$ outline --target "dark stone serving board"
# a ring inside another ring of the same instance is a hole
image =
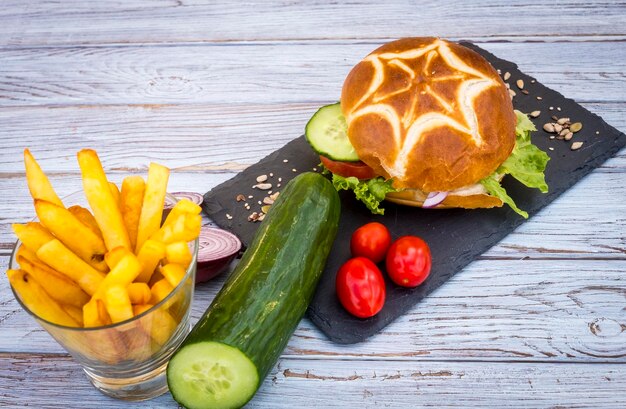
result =
[[[338,234],[314,298],[308,310],[308,317],[333,341],[340,343],[354,343],[362,341],[376,333],[423,299],[525,221],[507,206],[495,209],[464,210],[460,209],[430,210],[383,203],[386,210],[385,216],[375,216],[353,198],[352,193],[344,191],[340,193],[342,201],[342,213]],[[481,54],[503,73],[511,72],[510,84],[517,93],[513,100],[515,108],[526,113],[541,109],[541,116],[533,120],[538,130],[532,137],[534,143],[551,157],[545,173],[550,190],[546,195],[523,186],[510,177],[505,177],[503,184],[521,209],[526,210],[531,217],[626,145],[626,135],[605,123],[599,116],[591,113],[573,101],[542,85],[519,71],[515,64],[498,58],[470,43],[462,43]],[[384,223],[390,230],[394,238],[408,234],[420,236],[429,244],[432,254],[432,271],[425,283],[414,289],[401,288],[387,280],[387,298],[383,310],[371,319],[359,319],[348,314],[337,300],[334,282],[336,271],[350,257],[349,240],[352,233],[359,225],[375,220]],[[320,162],[303,137],[299,137],[226,182],[214,188],[204,196],[204,211],[220,226],[237,234],[245,245],[250,242],[259,224],[247,221],[248,214],[260,208],[257,202],[265,196],[264,192],[252,188],[258,175],[273,173],[269,180],[276,187],[280,176],[283,186],[298,173],[312,170]],[[572,118],[572,122],[583,122],[583,129],[569,142],[550,138],[541,128],[553,115]],[[242,203],[235,200],[238,194],[255,196],[247,200],[252,210],[246,210]],[[523,94],[515,85],[516,79],[523,79],[529,95]],[[576,151],[570,150],[571,142],[584,141],[583,147]]]

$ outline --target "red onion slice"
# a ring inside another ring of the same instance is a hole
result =
[[[198,262],[196,278],[196,282],[204,282],[213,278],[224,271],[239,252],[242,245],[239,239],[233,234],[225,230],[206,226],[202,226],[199,237]]]
[[[431,208],[436,206],[442,202],[447,196],[449,192],[430,192],[427,196],[422,205],[423,208]]]

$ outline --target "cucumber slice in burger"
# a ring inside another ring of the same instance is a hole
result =
[[[305,130],[305,137],[315,152],[336,161],[349,161],[354,162],[360,160],[347,135],[347,124],[341,110],[340,102],[321,107],[312,117],[307,124]]]

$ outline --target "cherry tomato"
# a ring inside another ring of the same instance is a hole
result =
[[[343,177],[356,177],[359,179],[370,179],[376,177],[374,170],[362,161],[354,162],[334,161],[324,156],[320,155],[320,159],[323,165],[331,172]]]
[[[413,236],[403,236],[396,240],[390,247],[387,253],[386,262],[387,273],[393,282],[401,286],[408,287],[416,287],[425,281],[429,274],[431,269],[431,254],[428,245],[420,238]]]
[[[353,257],[362,256],[368,258],[377,264],[385,258],[386,253],[391,243],[391,236],[388,229],[382,224],[377,222],[371,222],[359,227],[353,234],[351,238],[350,245],[351,252]]]
[[[336,279],[336,289],[339,300],[346,310],[356,317],[362,318],[366,318],[374,316],[382,309],[385,299],[386,292],[385,283],[381,272],[376,265],[369,259],[362,257],[358,257],[347,260],[339,270]]]

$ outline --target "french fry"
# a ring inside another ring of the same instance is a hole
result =
[[[122,258],[126,255],[130,253],[130,251],[123,247],[116,247],[105,254],[105,261],[109,268],[113,269]]]
[[[15,234],[26,248],[34,252],[35,252],[44,244],[54,239],[54,236],[42,225],[38,222],[31,222],[24,224],[13,224],[12,228]]]
[[[150,288],[146,283],[139,282],[135,282],[130,284],[126,287],[130,300],[133,305],[140,304],[146,304],[150,301],[152,294]]]
[[[201,229],[202,218],[201,215],[186,213],[175,214],[175,218],[168,223],[166,222],[151,238],[162,242],[168,244],[179,241],[187,242],[194,240],[198,237]]]
[[[83,315],[82,308],[74,305],[64,304],[60,304],[61,308],[77,322],[79,327],[83,327]]]
[[[140,275],[136,279],[136,281],[145,283],[150,281],[153,274],[161,259],[165,258],[165,245],[161,242],[149,239],[150,240],[145,241],[140,250],[137,256],[142,268]]]
[[[16,256],[16,260],[21,264],[20,260],[23,259],[27,260],[29,262],[34,263],[38,263],[45,264],[37,257],[35,252],[27,248],[23,245],[22,245],[17,249]]]
[[[17,260],[21,269],[28,273],[30,277],[43,287],[42,288],[54,299],[60,303],[74,306],[79,308],[83,306],[90,298],[75,282],[44,264],[40,262],[30,260],[18,253]]]
[[[194,203],[187,199],[182,199],[177,202],[171,210],[163,225],[167,225],[170,221],[175,219],[181,214],[187,213],[192,214],[200,214],[202,210],[200,206]]]
[[[114,285],[109,287],[105,290],[104,301],[107,311],[113,323],[121,322],[133,318],[133,311],[129,295],[125,287],[121,285]]]
[[[146,320],[141,320],[141,323],[145,331],[150,334],[153,340],[160,346],[164,345],[169,340],[176,329],[178,323],[171,314],[169,314],[164,308],[159,308],[159,309],[152,311]],[[137,305],[133,307],[134,315],[138,315],[153,307],[153,305]]]
[[[120,207],[125,226],[128,233],[132,249],[137,249],[137,234],[145,190],[145,180],[140,176],[129,176],[123,179],[120,198]]]
[[[42,287],[26,273],[22,270],[16,270],[8,269],[7,275],[11,285],[16,291],[25,305],[36,315],[47,321],[60,325],[75,327],[79,327],[78,323],[66,312],[62,309],[60,305],[46,293]]]
[[[161,224],[162,217],[167,185],[169,177],[169,169],[161,165],[152,162],[149,167],[148,174],[139,222],[138,226],[137,239],[135,250],[139,250],[145,241],[151,237],[159,228]]]
[[[176,287],[181,282],[184,277],[186,272],[185,268],[179,264],[174,263],[170,263],[165,265],[161,269],[161,271],[167,281],[171,285],[172,289]]]
[[[102,234],[95,218],[91,212],[87,209],[79,205],[75,205],[68,208],[69,211],[79,220],[93,231],[99,238],[103,240]]]
[[[174,288],[166,278],[163,278],[155,283],[151,288],[152,296],[150,302],[152,304],[156,304],[160,302],[164,299],[171,293]]]
[[[166,258],[168,263],[174,263],[182,265],[185,269],[191,263],[193,256],[187,242],[176,242],[166,245]]]
[[[95,299],[93,298],[83,306],[83,319],[84,327],[94,327],[108,325],[112,323],[112,321],[106,309],[105,302],[101,299]]]
[[[24,160],[27,182],[29,190],[33,199],[40,199],[48,201],[63,207],[63,203],[62,202],[56,193],[47,177],[28,149],[24,149]]]
[[[67,209],[44,200],[35,199],[34,204],[37,215],[44,226],[58,239],[75,254],[98,271],[105,272],[109,270],[104,260],[104,256],[106,249],[103,241],[88,227],[79,220]]]
[[[118,206],[119,208],[120,198],[120,191],[117,185],[113,182],[110,182],[109,180],[108,184],[115,202]]]
[[[115,285],[127,286],[134,281],[141,271],[141,266],[136,256],[130,252],[128,252],[103,279],[97,290],[92,296],[92,300],[97,299],[103,299],[107,289]]]
[[[36,253],[37,257],[52,268],[68,277],[79,285],[87,294],[92,295],[97,291],[100,285],[104,280],[105,275],[92,267],[77,256],[61,243],[58,239],[53,239],[39,248]]]
[[[83,149],[77,154],[79,165],[81,169],[83,180],[83,188],[88,201],[102,233],[107,250],[120,246],[131,249],[130,243],[119,207],[112,194],[105,174],[100,161],[95,151],[87,149]]]

